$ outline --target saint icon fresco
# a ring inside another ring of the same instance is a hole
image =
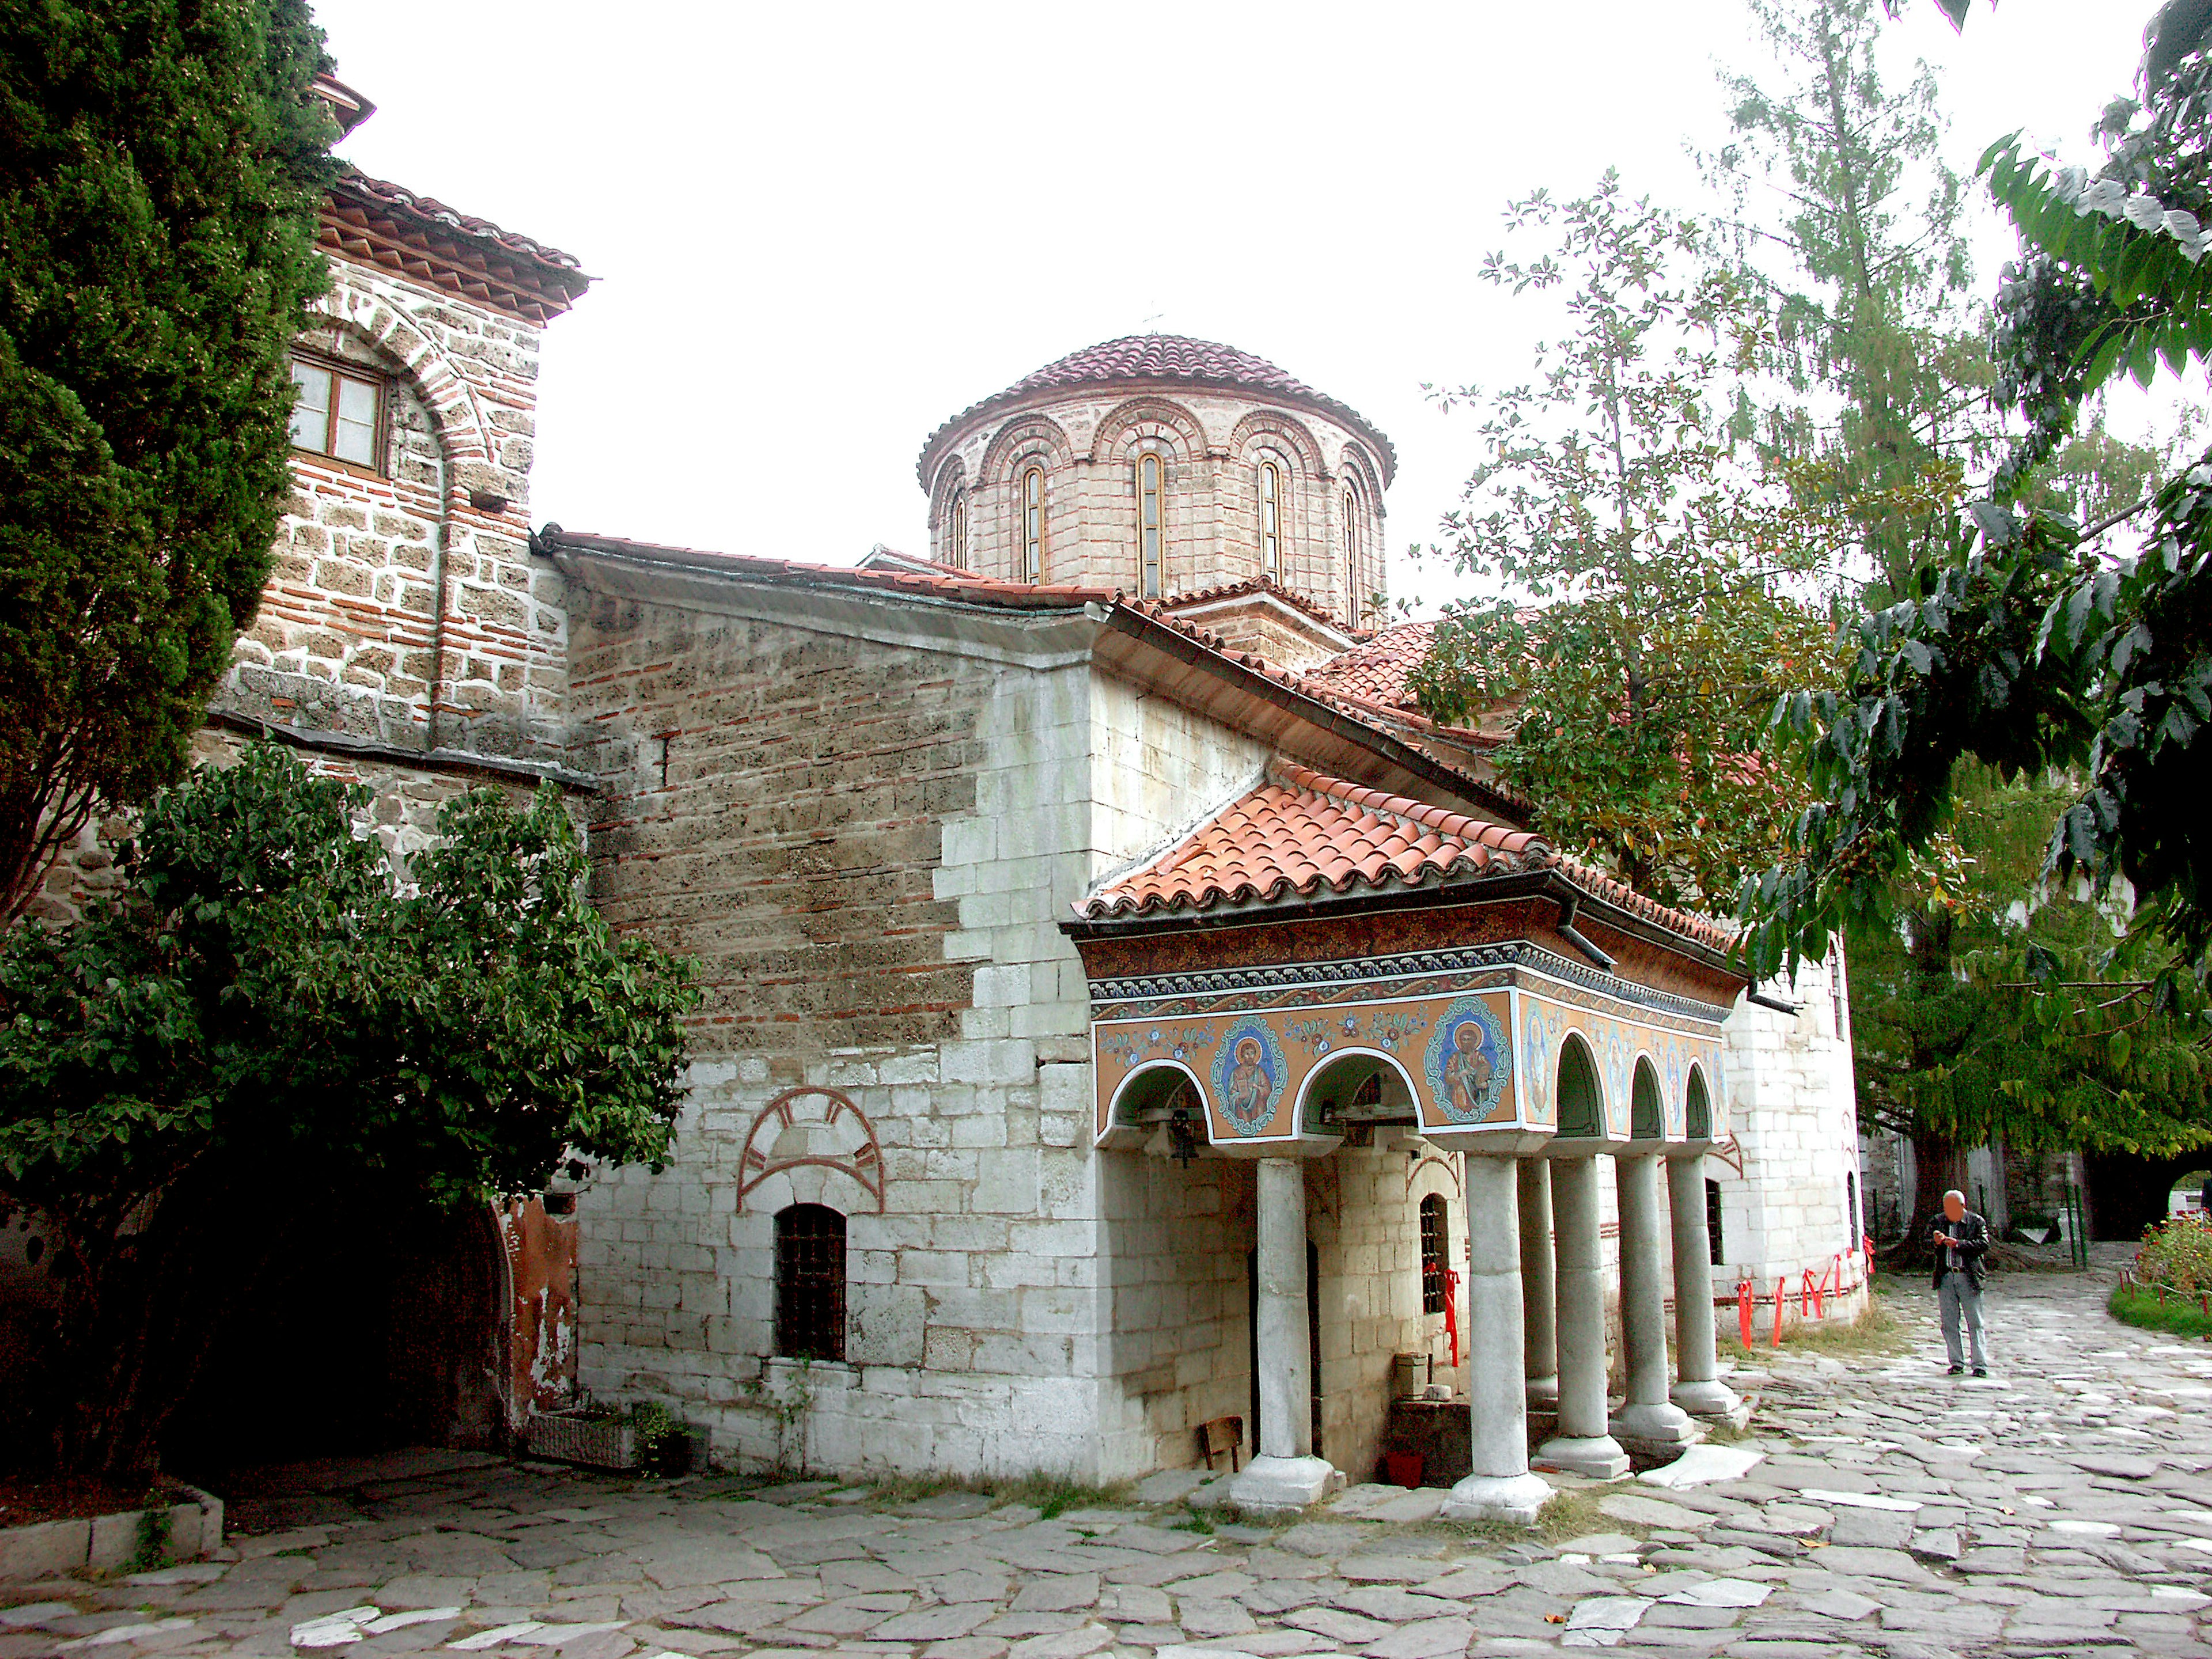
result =
[[[1471,1021],[1459,1024],[1453,1037],[1454,1049],[1444,1067],[1447,1091],[1453,1110],[1472,1118],[1482,1115],[1487,1109],[1490,1085],[1494,1068],[1481,1048],[1484,1033],[1479,1025]]]
[[[1498,1104],[1511,1071],[1511,1052],[1496,1014],[1478,998],[1464,998],[1455,1002],[1437,1024],[1424,1059],[1427,1085],[1445,1118],[1454,1123],[1472,1124],[1485,1121]]]
[[[1240,1127],[1256,1124],[1267,1115],[1273,1091],[1273,1080],[1267,1067],[1262,1045],[1256,1037],[1248,1036],[1237,1042],[1233,1052],[1234,1063],[1228,1073],[1224,1094],[1224,1109]]]

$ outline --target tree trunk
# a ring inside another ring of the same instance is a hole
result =
[[[1917,1127],[1911,1138],[1916,1169],[1914,1197],[1904,1236],[1882,1254],[1892,1265],[1902,1267],[1928,1266],[1932,1261],[1933,1250],[1929,1240],[1935,1222],[1942,1213],[1942,1195],[1950,1189],[1964,1190],[1966,1150],[1948,1136]]]

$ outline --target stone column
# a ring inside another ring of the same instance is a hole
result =
[[[1557,1239],[1557,1349],[1559,1365],[1558,1434],[1538,1449],[1539,1462],[1565,1471],[1610,1481],[1627,1473],[1629,1460],[1610,1434],[1607,1422],[1607,1359],[1598,1178],[1594,1156],[1555,1157],[1551,1163],[1553,1217]]]
[[[1673,1402],[1688,1413],[1701,1416],[1729,1417],[1739,1409],[1739,1400],[1718,1378],[1710,1243],[1706,1218],[1703,1150],[1667,1158],[1672,1231],[1679,1381],[1670,1394]]]
[[[1556,1280],[1554,1270],[1551,1187],[1546,1160],[1534,1158],[1517,1160],[1520,1265],[1525,1344],[1526,1396],[1529,1407],[1547,1411],[1557,1406],[1559,1388],[1556,1338]]]
[[[1660,1254],[1659,1158],[1650,1152],[1616,1155],[1615,1176],[1620,1224],[1620,1301],[1626,1389],[1625,1407],[1611,1421],[1614,1437],[1638,1455],[1668,1460],[1698,1437],[1685,1410],[1669,1401],[1664,1299]]]
[[[1241,1508],[1261,1512],[1300,1510],[1325,1494],[1336,1472],[1328,1462],[1312,1455],[1306,1273],[1304,1164],[1296,1158],[1265,1157],[1258,1161],[1256,1173],[1256,1339],[1261,1407],[1261,1452],[1231,1482],[1228,1497]]]
[[[1531,1524],[1552,1492],[1548,1484],[1528,1470],[1527,1453],[1527,1400],[1522,1376],[1523,1297],[1520,1238],[1525,1236],[1517,1220],[1516,1159],[1471,1151],[1466,1159],[1466,1208],[1469,1229],[1468,1341],[1471,1474],[1455,1485],[1442,1511],[1454,1520],[1497,1519]]]

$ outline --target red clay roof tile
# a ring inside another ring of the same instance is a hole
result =
[[[930,434],[917,460],[917,475],[925,490],[929,489],[937,452],[950,433],[981,416],[1036,400],[1042,394],[1086,385],[1182,385],[1250,390],[1315,410],[1355,432],[1375,449],[1386,488],[1395,473],[1395,448],[1377,427],[1347,405],[1304,384],[1272,362],[1226,344],[1166,333],[1123,337],[1080,349],[1038,369],[997,393],[969,407]]]

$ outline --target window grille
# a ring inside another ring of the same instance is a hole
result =
[[[1845,1200],[1848,1247],[1856,1251],[1861,1244],[1861,1220],[1856,1172],[1847,1172],[1845,1178]]]
[[[1447,1214],[1445,1200],[1432,1194],[1421,1200],[1419,1210],[1423,1310],[1425,1315],[1443,1312],[1448,1297],[1445,1279],[1446,1260]]]
[[[776,1215],[776,1354],[786,1358],[842,1361],[844,1344],[846,1265],[846,1220],[841,1213],[820,1205],[798,1203]]]
[[[1721,1189],[1717,1181],[1708,1178],[1705,1182],[1705,1217],[1711,1265],[1723,1265],[1724,1256]]]

